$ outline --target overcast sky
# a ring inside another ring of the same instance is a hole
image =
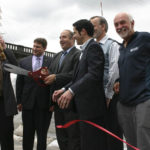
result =
[[[45,37],[48,41],[48,51],[57,52],[61,50],[59,43],[59,36],[61,31],[65,29],[72,29],[72,24],[76,21],[80,19],[88,19],[93,16],[97,15],[101,15],[100,4],[100,0],[41,0],[0,0],[0,7],[2,11],[2,17],[1,21],[2,26],[0,28],[0,32],[4,33],[3,36],[6,41],[11,43],[18,44],[25,46],[32,47],[34,39],[38,37]],[[135,31],[145,31],[150,32],[150,21],[149,17],[150,11],[150,0],[102,0],[103,6],[103,16],[107,19],[109,24],[109,28],[108,35],[113,38],[121,42],[121,40],[115,31],[113,23],[114,16],[119,12],[126,12],[130,13],[133,17],[135,21]]]

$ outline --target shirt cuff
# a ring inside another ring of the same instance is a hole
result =
[[[70,91],[73,96],[75,95],[72,89],[71,88],[67,89]]]
[[[105,90],[105,95],[107,99],[112,99],[113,95],[114,95],[114,91],[108,92],[109,91],[106,92]]]
[[[65,93],[66,89],[64,87],[60,89],[63,90]]]

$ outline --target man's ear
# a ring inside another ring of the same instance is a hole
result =
[[[101,24],[101,27],[103,31],[105,31],[106,25],[105,24]]]
[[[133,28],[135,23],[133,19],[131,23],[131,24]]]
[[[82,34],[85,35],[87,34],[87,31],[83,28],[80,33],[82,33],[81,36]]]

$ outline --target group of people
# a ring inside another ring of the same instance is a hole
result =
[[[35,132],[37,136],[37,150],[46,150],[46,144],[47,134],[51,119],[52,113],[54,112],[55,125],[62,125],[73,120],[87,120],[103,127],[112,132],[121,138],[125,137],[126,141],[130,144],[142,150],[148,150],[150,147],[150,123],[149,118],[150,108],[149,110],[150,102],[150,34],[146,32],[134,32],[134,21],[131,15],[127,13],[118,13],[114,19],[114,24],[116,31],[123,40],[121,44],[107,36],[108,26],[107,20],[101,16],[92,16],[89,20],[83,19],[76,21],[73,25],[73,32],[69,30],[62,31],[60,35],[60,45],[62,49],[59,53],[55,54],[53,58],[49,58],[43,55],[47,45],[47,40],[43,38],[35,38],[32,49],[33,55],[23,58],[18,64],[12,52],[6,49],[4,41],[0,38],[1,50],[6,56],[4,60],[0,55],[0,140],[1,150],[14,150],[13,133],[14,128],[13,121],[13,116],[17,114],[17,110],[22,111],[23,131],[23,150],[33,150]],[[60,150],[123,150],[123,143],[102,131],[84,122],[79,122],[67,128],[62,129],[56,128],[56,134],[58,143]],[[20,67],[33,72],[38,70],[42,67],[47,67],[50,73],[41,81],[47,86],[40,86],[30,77],[18,75],[16,82],[16,101],[10,79],[10,74],[4,68],[4,63],[9,63],[20,66]],[[78,45],[81,45],[81,51],[75,47],[75,39]],[[128,145],[128,150],[133,150]]]

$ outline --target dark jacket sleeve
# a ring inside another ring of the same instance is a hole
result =
[[[17,104],[21,104],[21,100],[23,95],[24,81],[24,76],[22,75],[17,75],[16,82],[16,92]],[[19,63],[20,68],[22,65],[21,66],[22,59]]]
[[[4,52],[6,56],[8,62],[12,64],[17,66],[18,64],[18,63],[13,52],[11,50],[7,49],[5,49]]]
[[[3,71],[3,76],[4,74],[3,83],[3,93],[4,97],[5,111],[7,116],[11,116],[16,114],[17,112],[16,101],[15,96],[11,82],[10,77],[10,73],[4,70]],[[5,49],[4,52],[6,56],[7,59],[3,62],[6,63],[10,63],[14,65],[18,65],[17,61],[12,51],[7,49]]]
[[[88,91],[88,88],[94,84],[94,85],[97,84],[102,83],[103,76],[104,64],[104,55],[102,49],[101,50],[97,44],[93,44],[95,45],[90,46],[88,51],[87,52],[86,60],[87,64],[81,64],[79,65],[87,65],[88,66],[87,71],[87,73],[72,85],[70,87],[76,95],[79,91],[81,93],[82,91]],[[83,66],[85,71],[86,66],[85,67]],[[81,67],[80,69],[82,70],[82,66]],[[87,87],[87,90],[86,89]]]

